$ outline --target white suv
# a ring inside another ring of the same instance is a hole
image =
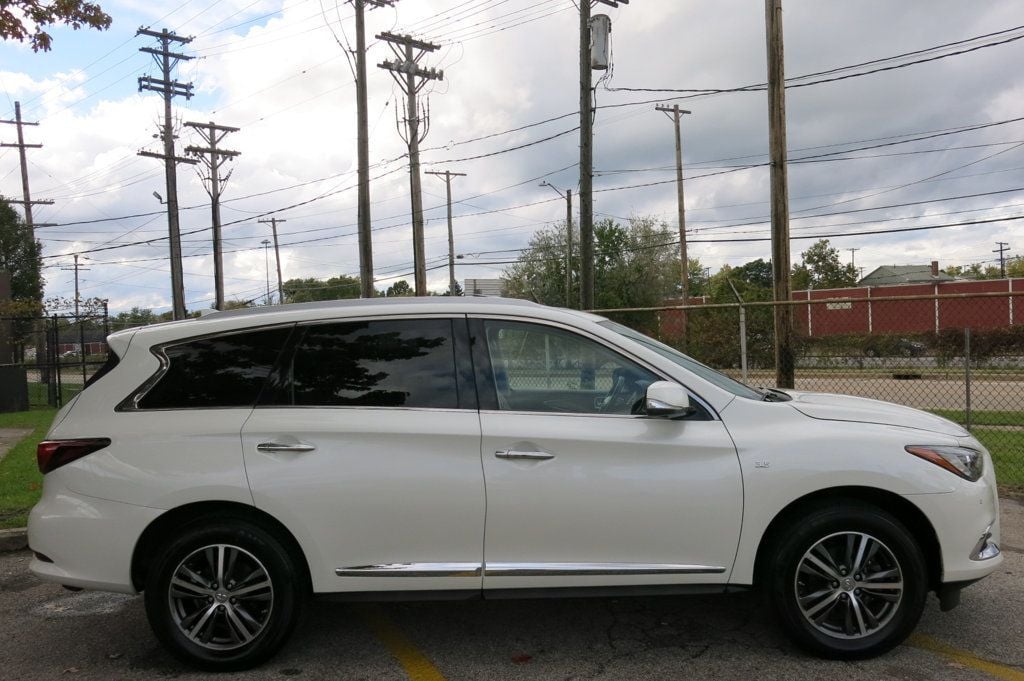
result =
[[[144,594],[148,616],[157,637],[180,658],[210,670],[242,669],[263,662],[287,641],[309,595],[499,597],[513,595],[657,594],[722,592],[759,585],[770,595],[782,623],[798,644],[819,655],[851,659],[881,653],[905,639],[920,617],[928,591],[936,590],[944,610],[956,606],[960,588],[993,572],[1000,564],[997,490],[991,460],[983,446],[959,425],[921,411],[868,399],[746,387],[645,336],[595,315],[500,299],[432,298],[304,304],[228,312],[112,334],[110,362],[85,391],[60,412],[37,457],[45,478],[43,498],[31,513],[29,535],[35,575],[71,587]]]

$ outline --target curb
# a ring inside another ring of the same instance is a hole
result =
[[[27,536],[27,528],[15,528],[13,529],[6,529],[0,530],[0,552],[11,552],[23,550],[28,547]]]

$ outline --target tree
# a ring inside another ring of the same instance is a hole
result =
[[[855,285],[858,279],[856,268],[851,264],[841,264],[839,256],[839,250],[830,246],[830,242],[826,239],[821,239],[801,254],[803,261],[792,268],[792,286],[793,290],[847,288]]]
[[[20,42],[29,39],[33,51],[50,51],[52,38],[45,28],[55,24],[64,24],[76,29],[88,27],[104,30],[110,27],[112,19],[96,4],[79,0],[4,0],[0,5],[0,37],[4,40],[16,39]]]
[[[399,297],[414,296],[415,292],[407,281],[403,279],[397,281],[386,290],[384,294],[387,297]]]
[[[41,274],[41,244],[33,238],[30,231],[17,213],[6,200],[0,198],[0,269],[11,273],[11,287],[12,301],[33,301],[41,305],[43,294],[43,280]]]
[[[448,289],[441,295],[446,296],[464,296],[464,291],[462,287],[457,280],[454,282],[455,288],[453,293],[452,289],[450,284]]]
[[[314,278],[296,279],[291,279],[284,282],[283,286],[286,302],[291,303],[322,301],[358,298],[360,293],[359,280],[346,275],[340,275],[324,280]]]
[[[598,308],[647,307],[660,305],[680,293],[680,267],[675,235],[666,226],[648,218],[632,218],[625,226],[610,219],[595,224],[595,303]],[[574,307],[579,299],[580,264],[579,249],[574,247],[572,261],[567,263],[565,222],[538,231],[532,236],[528,247],[503,274],[508,295],[554,306],[566,306],[567,299]],[[657,330],[656,314],[648,313],[615,316],[616,320],[650,331]],[[566,266],[571,269],[573,289],[566,295]],[[574,244],[579,245],[578,232],[574,237]]]

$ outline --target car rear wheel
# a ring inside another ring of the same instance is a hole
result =
[[[879,508],[847,502],[812,511],[787,533],[777,545],[776,561],[771,580],[771,597],[783,625],[797,643],[813,653],[829,658],[850,659],[870,657],[883,653],[903,641],[915,627],[922,613],[928,590],[927,573],[922,554],[913,537],[896,518]]]
[[[299,618],[305,596],[304,578],[278,539],[261,528],[240,521],[187,529],[167,547],[148,574],[145,593],[147,616],[158,639],[177,657],[200,668],[216,671],[242,670],[257,665],[269,658],[284,644]]]

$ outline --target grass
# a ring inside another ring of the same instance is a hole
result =
[[[0,428],[31,428],[32,432],[13,447],[0,462],[0,528],[25,527],[28,513],[40,496],[42,487],[42,476],[37,467],[35,454],[37,445],[44,437],[56,413],[55,409],[41,409],[24,412],[0,414]]]
[[[991,453],[996,471],[997,480],[1000,485],[1019,489],[1024,488],[1024,431],[1011,431],[981,428],[972,428],[972,433]]]
[[[971,418],[972,426],[1013,426],[1024,427],[1024,411],[972,411]],[[961,424],[966,423],[966,416],[964,411],[959,409],[929,409],[933,413]]]
[[[28,382],[28,390],[29,404],[34,407],[46,405],[48,402],[47,384]],[[63,399],[63,404],[67,404],[77,393],[81,391],[81,384],[63,384],[61,392]]]

